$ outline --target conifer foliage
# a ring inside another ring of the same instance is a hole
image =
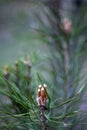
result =
[[[16,130],[14,129],[21,130],[78,130],[76,129],[83,130],[81,129],[87,130],[87,110],[83,108],[87,103],[85,103],[86,99],[84,100],[85,95],[87,94],[86,90],[87,86],[87,77],[85,71],[86,71],[85,67],[87,52],[86,53],[87,43],[86,31],[87,26],[86,17],[87,14],[85,9],[81,9],[81,12],[77,18],[76,21],[72,22],[66,19],[62,22],[60,21],[60,17],[58,13],[54,10],[45,4],[41,3],[41,10],[44,17],[42,20],[42,15],[34,14],[39,25],[38,29],[33,28],[39,33],[39,40],[43,41],[42,45],[46,43],[46,44],[49,49],[49,53],[40,66],[42,70],[38,73],[33,72],[34,67],[32,66],[29,57],[25,60],[19,60],[13,65],[15,66],[9,65],[11,66],[5,66],[4,71],[2,69],[0,72],[0,97],[1,95],[0,102],[0,129],[3,130]],[[41,75],[42,71],[45,73],[43,77],[42,73]],[[35,61],[37,62],[37,59],[35,60],[36,57],[33,57]],[[46,64],[46,60],[47,62],[49,64]],[[50,80],[48,77],[49,74]],[[40,59],[41,62],[41,56]]]

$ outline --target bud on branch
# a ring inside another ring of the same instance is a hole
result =
[[[38,105],[40,109],[40,114],[42,122],[41,126],[42,128],[42,130],[46,130],[45,129],[47,125],[46,124],[46,119],[45,114],[47,102],[47,85],[45,84],[43,85],[39,85],[38,87],[37,100]]]
[[[38,97],[37,98],[38,106],[45,106],[46,107],[47,96],[46,91],[47,85],[45,83],[42,87],[42,85],[39,85],[38,90]]]

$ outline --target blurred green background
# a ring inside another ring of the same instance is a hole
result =
[[[37,34],[32,28],[34,28],[38,27],[38,24],[33,14],[37,11],[39,14],[39,9],[37,4],[32,3],[32,1],[24,1],[16,0],[18,1],[10,0],[2,1],[0,1],[0,66],[2,66],[9,63],[13,63],[14,61],[28,53],[29,54],[36,52],[38,52],[42,55],[43,53],[48,51],[46,46],[45,44],[41,44],[41,41],[38,40],[38,36],[40,40],[40,38]],[[44,47],[44,51],[43,49]]]

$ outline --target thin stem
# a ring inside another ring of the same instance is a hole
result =
[[[46,123],[46,119],[45,114],[46,109],[45,106],[40,106],[40,115],[42,123],[41,126],[42,130],[46,130],[46,125],[47,127]]]

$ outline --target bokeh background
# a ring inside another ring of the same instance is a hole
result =
[[[39,27],[39,24],[35,16],[35,13],[39,14],[41,17],[41,19],[46,21],[46,19],[43,14],[43,10],[42,9],[41,4],[38,3],[41,1],[33,0],[0,0],[0,66],[4,65],[5,64],[11,63],[18,58],[25,55],[25,54],[33,52],[40,52],[40,54],[41,54],[48,51],[46,44],[41,44],[43,41],[43,37],[40,37],[34,29],[35,27],[35,29]],[[72,19],[74,23],[77,16],[78,17],[80,11],[79,7],[80,5],[84,5],[87,6],[87,1],[85,0],[71,0],[73,1],[66,0],[67,5],[63,0],[52,0],[51,2],[44,0],[44,1],[48,2],[49,7],[52,8],[54,7],[52,7],[54,4],[55,9],[62,8],[63,10],[63,12],[60,11],[60,14],[62,14],[61,20],[64,16],[70,17],[74,16]],[[76,46],[75,44],[74,48]],[[75,4],[72,4],[73,3]]]
[[[38,37],[36,31],[35,31],[31,28],[35,28],[38,27],[38,23],[35,18],[34,16],[34,12],[42,13],[41,12],[38,4],[34,3],[31,1],[16,0],[12,0],[2,1],[0,0],[0,66],[10,63],[12,63],[20,57],[24,56],[25,55],[28,53],[29,54],[36,52],[40,53],[41,56],[46,50],[46,52],[48,51],[46,46],[45,44],[41,44],[41,41],[38,40]]]

